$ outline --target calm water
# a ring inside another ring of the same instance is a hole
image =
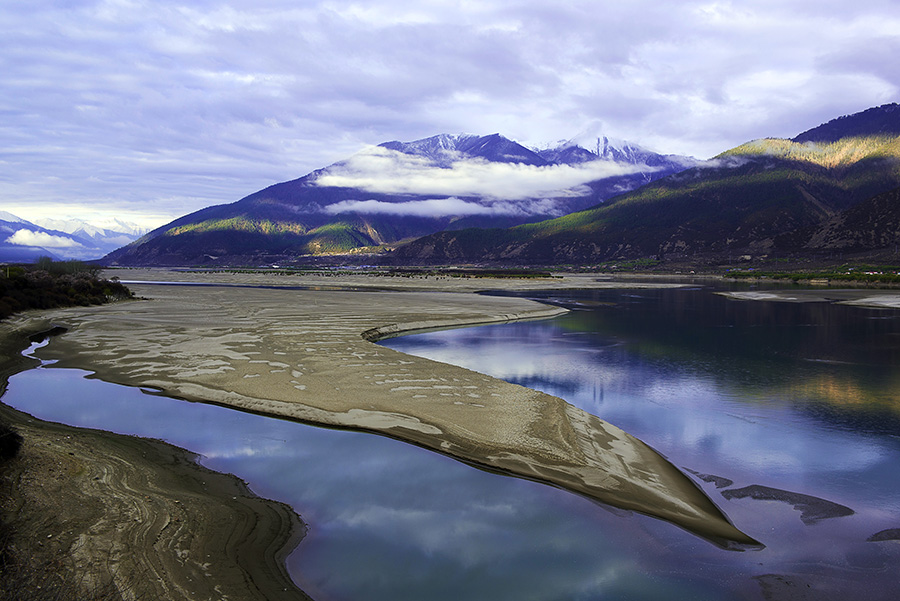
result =
[[[201,454],[204,465],[242,477],[256,493],[290,503],[310,525],[310,533],[289,560],[290,571],[300,586],[318,600],[397,599],[760,599],[764,591],[775,598],[896,599],[900,593],[895,571],[900,562],[900,540],[867,542],[872,534],[900,526],[900,313],[835,306],[732,302],[704,290],[592,293],[555,299],[579,309],[556,320],[427,333],[385,341],[386,346],[471,368],[560,396],[642,438],[681,467],[720,479],[700,484],[738,526],[767,545],[762,551],[727,552],[662,521],[611,510],[555,488],[484,472],[409,445],[373,435],[331,430],[160,397],[84,377],[86,372],[45,367],[13,376],[3,402],[45,419],[161,438]],[[790,502],[736,497],[728,492],[755,485],[817,497],[854,510],[852,516],[816,518]]]
[[[392,348],[469,368],[556,395],[637,435],[684,469],[714,477],[703,489],[741,528],[766,545],[763,551],[744,553],[741,561],[705,552],[690,558],[712,563],[727,562],[733,574],[790,574],[793,582],[817,591],[816,598],[900,598],[900,578],[894,574],[900,555],[900,541],[868,542],[873,533],[900,528],[900,312],[819,303],[799,304],[731,301],[700,287],[692,290],[638,291],[598,291],[545,297],[576,310],[557,320],[428,333],[387,341]],[[812,499],[806,515],[795,504],[806,501],[777,491],[807,495],[852,509],[850,516],[815,519],[815,507],[832,507]],[[783,501],[754,499],[736,492],[756,484]],[[792,589],[781,580],[770,578],[761,581],[770,592]]]

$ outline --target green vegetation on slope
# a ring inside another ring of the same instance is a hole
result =
[[[528,262],[546,264],[587,263],[645,258],[746,255],[764,256],[771,252],[802,251],[815,229],[870,197],[900,186],[900,138],[886,135],[848,137],[832,142],[797,143],[790,140],[770,139],[753,141],[720,155],[708,164],[660,180],[585,211],[534,224],[522,225],[508,230],[444,232],[418,240],[396,253],[396,260]]]
[[[344,222],[332,222],[314,229],[310,231],[304,245],[306,254],[322,254],[345,253],[357,248],[372,246],[375,242],[372,237],[361,232],[358,227],[353,224]]]
[[[208,219],[200,222],[182,225],[171,228],[164,233],[165,236],[174,236],[191,233],[203,233],[219,231],[229,231],[254,233],[266,235],[301,235],[307,232],[303,224],[295,222],[275,221],[264,219],[253,219],[241,216],[222,219]]]
[[[717,158],[734,157],[775,157],[786,160],[809,163],[830,169],[850,166],[865,160],[873,159],[900,158],[900,138],[893,136],[850,136],[831,142],[815,142],[799,143],[786,139],[770,138],[751,141],[720,154]]]

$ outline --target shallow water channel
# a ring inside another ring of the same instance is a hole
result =
[[[661,521],[608,508],[549,486],[482,471],[417,447],[374,435],[326,429],[200,404],[174,400],[88,378],[86,372],[44,366],[12,377],[3,402],[43,419],[163,439],[196,452],[208,467],[240,476],[259,495],[290,503],[310,526],[309,534],[288,560],[296,583],[316,600],[445,599],[896,599],[900,594],[896,568],[900,560],[900,470],[900,312],[834,305],[731,301],[701,288],[684,290],[545,293],[546,299],[575,309],[558,319],[424,333],[384,341],[385,346],[465,367],[557,395],[631,432],[684,468],[740,528],[766,545],[763,550],[727,551]]]

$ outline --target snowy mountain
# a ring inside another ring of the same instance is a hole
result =
[[[80,219],[45,219],[33,219],[33,223],[42,227],[72,234],[94,238],[107,236],[108,237],[120,235],[131,236],[134,240],[148,231],[136,224],[113,218],[102,220],[85,221]]]
[[[97,255],[90,258],[98,258],[132,242],[148,231],[135,224],[115,219],[88,222],[80,219],[37,219],[33,223],[49,230],[54,230],[67,233],[77,239],[90,241],[91,245],[100,251]]]
[[[178,265],[212,263],[244,264],[282,262],[293,258],[333,254],[383,251],[400,242],[443,230],[476,227],[498,228],[545,220],[597,205],[612,197],[697,163],[693,159],[653,154],[630,144],[615,152],[609,144],[602,155],[572,143],[541,153],[496,133],[490,135],[442,134],[409,142],[391,141],[364,149],[357,154],[292,181],[275,184],[231,204],[210,207],[175,220],[106,257],[107,263],[123,265]]]
[[[720,154],[715,159],[663,178],[591,208],[551,220],[490,232],[475,229],[437,232],[395,249],[390,258],[400,264],[504,263],[509,264],[597,264],[627,261],[665,262],[675,266],[734,265],[738,259],[772,266],[776,257],[815,262],[850,257],[876,266],[896,263],[900,235],[900,105],[888,104],[830,121],[790,139],[768,138],[753,140]],[[649,164],[658,158],[643,156],[640,147],[615,142],[601,136],[585,149],[596,157]],[[571,146],[577,154],[585,146],[563,144],[540,154],[551,160]]]
[[[628,141],[610,138],[601,134],[594,138],[581,136],[559,143],[554,147],[534,151],[541,157],[551,163],[562,164],[577,164],[592,161],[601,161],[638,167],[639,171],[647,176],[645,183],[657,179],[653,174],[661,170],[675,172],[700,165],[704,162],[689,157],[678,155],[664,155],[649,150]]]
[[[0,211],[0,261],[11,262],[29,262],[40,256],[50,256],[56,259],[69,259],[88,260],[100,258],[106,254],[137,239],[143,232],[141,228],[133,224],[116,220],[94,223],[76,219],[41,219],[30,222],[5,211]]]
[[[430,158],[445,167],[454,161],[469,158],[479,158],[489,161],[503,163],[512,163],[539,166],[548,164],[548,161],[539,156],[532,150],[498,134],[483,136],[468,134],[451,135],[446,133],[407,143],[395,141],[379,144],[380,147],[408,154]]]
[[[695,166],[700,162],[692,158],[678,155],[662,155],[627,141],[610,138],[601,134],[594,138],[586,135],[580,135],[568,140],[560,141],[554,146],[542,149],[525,147],[498,134],[483,136],[468,134],[442,134],[411,142],[392,141],[380,144],[379,147],[394,150],[405,154],[426,157],[444,166],[456,161],[468,158],[479,158],[493,162],[512,163],[538,166],[557,165],[576,165],[592,161],[604,161],[653,168],[669,165],[684,168]]]
[[[11,223],[27,223],[26,221],[6,211],[0,210],[0,221]]]

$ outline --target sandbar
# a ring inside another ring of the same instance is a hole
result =
[[[853,509],[829,500],[813,496],[760,485],[750,485],[742,488],[726,490],[721,493],[725,499],[736,499],[750,498],[758,500],[778,501],[792,505],[796,510],[801,512],[801,520],[804,524],[811,525],[825,519],[848,516],[854,513]]]
[[[757,543],[733,525],[692,480],[652,449],[620,429],[553,396],[458,367],[400,353],[372,343],[380,337],[408,331],[551,317],[566,310],[521,298],[472,294],[483,289],[635,288],[660,286],[656,284],[602,282],[588,276],[523,280],[418,277],[395,278],[358,275],[314,276],[124,270],[112,272],[146,300],[89,308],[74,308],[42,313],[42,317],[69,330],[38,353],[42,358],[56,360],[58,366],[90,370],[105,381],[160,390],[162,394],[315,424],[373,432],[416,444],[477,466],[554,485],[610,505],[667,520],[721,545]],[[167,286],[139,284],[141,280],[219,284],[215,286]]]
[[[875,308],[896,309],[900,308],[900,294],[895,290],[849,289],[801,289],[779,290],[749,291],[725,291],[716,293],[734,300],[783,302],[796,303],[827,302],[864,307]]]

